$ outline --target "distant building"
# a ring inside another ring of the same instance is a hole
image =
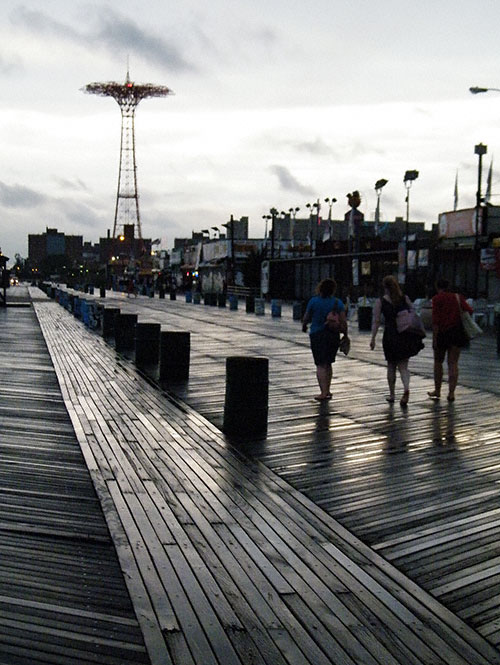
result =
[[[41,234],[29,234],[28,239],[28,259],[32,267],[40,267],[49,257],[63,257],[71,264],[81,262],[82,258],[83,242],[83,237],[66,235],[56,229],[51,229],[47,227],[45,233]]]

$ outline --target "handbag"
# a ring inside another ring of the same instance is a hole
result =
[[[332,310],[327,314],[324,325],[326,329],[332,332],[337,333],[345,333],[347,332],[345,324],[341,321],[340,314],[337,308],[338,306],[338,302],[336,299],[335,304],[335,309]]]
[[[327,315],[325,322],[325,327],[332,332],[340,333],[340,317],[338,312],[330,311]]]
[[[483,332],[479,325],[474,321],[469,312],[463,310],[461,304],[459,294],[455,294],[457,299],[459,307],[462,326],[465,334],[468,339],[471,340],[479,335]]]
[[[426,337],[426,332],[423,324],[419,316],[415,310],[406,308],[398,312],[396,316],[396,325],[398,333],[411,333],[423,338]]]
[[[346,335],[348,334],[344,334],[339,344],[339,350],[347,356],[350,350],[350,338]]]

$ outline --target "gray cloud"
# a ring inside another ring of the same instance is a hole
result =
[[[57,177],[56,182],[64,189],[72,191],[83,191],[88,192],[88,187],[82,180],[78,178],[72,180]]]
[[[318,137],[313,141],[307,141],[299,143],[295,143],[295,148],[300,151],[315,155],[330,155],[334,153],[334,150],[322,139]]]
[[[46,199],[43,195],[36,191],[27,187],[20,185],[8,185],[5,183],[0,181],[0,204],[8,208],[33,208],[44,203]]]
[[[290,172],[286,167],[278,165],[274,165],[269,168],[278,178],[281,188],[285,190],[299,193],[306,196],[314,194],[314,190],[312,188],[302,185]]]
[[[160,37],[150,34],[141,29],[135,22],[107,8],[101,11],[97,24],[97,34],[91,38],[94,44],[105,45],[107,49],[114,53],[117,49],[125,53],[136,53],[149,60],[177,71],[192,70],[193,66],[187,62],[178,50]]]
[[[94,26],[85,32],[76,30],[68,24],[57,21],[44,12],[29,9],[24,6],[20,6],[13,11],[10,16],[12,23],[39,35],[49,36],[74,43],[84,48],[93,50],[100,48],[122,58],[128,54],[132,54],[175,71],[193,70],[194,66],[185,59],[179,50],[163,39],[140,28],[136,22],[107,8],[101,10],[94,17]]]

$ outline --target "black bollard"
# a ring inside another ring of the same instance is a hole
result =
[[[158,323],[144,323],[138,322],[135,326],[135,363],[138,368],[145,369],[150,369],[158,365],[159,359],[160,335],[161,325]]]
[[[246,295],[246,313],[254,313],[255,311],[255,300],[254,296],[252,296],[248,295],[247,297]]]
[[[114,323],[115,315],[120,313],[120,308],[113,308],[107,307],[103,309],[102,320],[102,334],[104,338],[114,337],[115,332],[114,327]]]
[[[122,313],[118,312],[115,316],[114,321],[114,328],[115,348],[118,352],[135,350],[135,326],[137,322],[138,316],[137,314],[127,313]]]
[[[217,303],[218,307],[226,307],[227,298],[225,293],[219,293],[216,295],[217,299]]]
[[[170,293],[170,299],[171,301],[175,301],[176,299],[176,292],[175,290],[171,290]]]
[[[187,380],[189,376],[190,352],[190,332],[161,331],[160,338],[159,380],[168,382],[183,381]]]
[[[103,286],[101,286],[99,290],[100,292],[100,297],[102,298],[106,297],[106,288]]]
[[[226,382],[223,429],[225,433],[242,439],[246,439],[267,434],[268,403],[268,368],[269,362],[267,358],[261,357],[249,357],[234,356],[226,358]]]

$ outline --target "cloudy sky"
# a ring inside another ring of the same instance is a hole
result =
[[[113,226],[119,158],[120,112],[115,100],[84,94],[80,88],[93,81],[124,81],[129,60],[131,80],[170,86],[176,95],[142,101],[136,115],[136,151],[143,236],[166,238],[169,247],[175,238],[248,214],[252,237],[263,235],[263,216],[273,206],[283,211],[298,205],[305,214],[305,203],[336,197],[332,217],[341,218],[347,210],[346,194],[356,188],[361,192],[364,216],[372,220],[376,202],[374,183],[382,177],[388,180],[380,202],[384,220],[406,215],[403,175],[410,168],[421,173],[411,191],[411,219],[435,223],[440,212],[452,209],[455,176],[458,171],[459,207],[473,206],[477,187],[476,142],[488,144],[484,176],[493,157],[493,202],[500,203],[500,177],[496,175],[495,159],[500,173],[500,92],[474,96],[467,91],[472,84],[500,88],[500,4],[495,0],[378,0],[175,0],[119,0],[85,2],[62,0],[1,0],[0,74],[3,84],[0,106],[1,165],[0,172],[0,247],[7,256],[27,255],[27,235],[53,228],[95,242]]]

